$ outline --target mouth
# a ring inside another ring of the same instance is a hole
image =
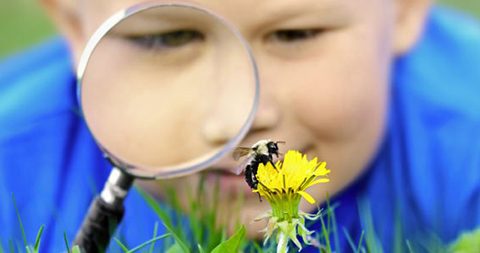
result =
[[[253,197],[252,190],[248,185],[245,180],[245,175],[243,172],[237,176],[231,169],[227,168],[223,168],[213,167],[203,172],[206,179],[206,183],[213,185],[218,184],[219,189],[223,195],[224,194],[237,196],[239,195],[243,195],[248,198],[251,194]]]
[[[234,173],[234,170],[230,168],[225,168],[213,167],[208,169],[203,173],[210,174],[214,174],[220,176],[231,176],[238,177],[242,176],[242,178],[244,174],[242,171],[242,173],[238,175]]]

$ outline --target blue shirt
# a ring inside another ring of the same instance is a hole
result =
[[[347,247],[342,228],[347,229],[356,244],[363,229],[370,235],[375,232],[387,252],[395,245],[395,224],[400,224],[406,239],[422,238],[432,232],[444,242],[450,242],[462,232],[480,225],[480,28],[473,20],[436,7],[431,13],[423,38],[413,51],[397,59],[393,73],[390,111],[387,131],[382,145],[366,173],[332,199],[338,206],[336,213],[341,246]],[[45,223],[41,252],[57,252],[65,250],[63,232],[72,241],[93,197],[103,185],[110,169],[93,140],[80,116],[75,93],[76,85],[67,46],[63,39],[55,39],[33,49],[10,58],[0,64],[0,241],[6,250],[10,238],[15,245],[22,245],[22,236],[11,198],[13,192],[22,219],[28,241],[33,244],[38,229]],[[137,192],[131,191],[126,201],[127,211],[119,231],[127,245],[135,246],[151,238],[157,218]],[[374,226],[374,230],[370,228],[369,216]],[[318,223],[312,227],[320,232]]]

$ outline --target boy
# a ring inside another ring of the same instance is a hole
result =
[[[357,199],[364,197],[369,200],[376,231],[386,250],[390,250],[393,243],[395,219],[399,219],[407,239],[417,238],[432,231],[445,242],[449,242],[465,230],[480,225],[480,130],[479,73],[475,68],[480,64],[480,28],[472,22],[440,9],[431,9],[429,0],[377,0],[355,1],[313,0],[237,1],[202,0],[196,1],[225,17],[239,29],[250,43],[259,67],[262,95],[258,114],[244,146],[248,146],[260,139],[284,140],[287,144],[281,150],[296,149],[327,162],[332,170],[329,183],[316,188],[311,194],[317,201],[323,202],[327,190],[340,205],[336,213],[339,228],[344,227],[358,240],[362,229],[358,215]],[[75,85],[73,72],[88,37],[111,13],[141,1],[43,0],[46,8],[59,27],[67,42],[56,40],[21,56],[9,60],[0,67],[0,206],[0,233],[3,246],[9,238],[21,238],[10,200],[10,192],[15,194],[27,235],[33,236],[41,224],[46,224],[42,245],[43,250],[56,252],[64,250],[62,232],[66,231],[68,238],[73,238],[92,197],[92,185],[101,187],[108,172],[108,166],[93,142],[81,118],[76,115]],[[131,192],[126,202],[127,212],[120,229],[129,245],[136,245],[150,238],[156,218],[137,193]],[[218,169],[204,172],[209,177],[221,174],[220,206],[232,206],[239,194],[235,187],[248,187],[241,177],[226,175]],[[247,194],[240,214],[249,229],[249,237],[260,236],[255,232],[265,224],[249,222],[268,207],[260,202],[255,194]],[[139,186],[162,200],[161,185],[195,185],[201,176],[195,175],[159,182],[137,181]],[[233,165],[231,159],[225,159],[213,167],[230,169]],[[303,201],[300,208],[305,211],[314,211],[315,207]],[[178,190],[179,199],[187,199],[184,186]],[[206,141],[218,141],[222,136],[210,136]],[[235,184],[222,184],[222,180]]]

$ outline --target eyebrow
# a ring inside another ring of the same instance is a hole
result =
[[[255,23],[259,24],[263,27],[273,24],[281,23],[285,21],[297,19],[297,18],[310,17],[311,19],[327,21],[330,20],[343,20],[351,16],[355,6],[357,5],[351,0],[321,0],[299,1],[283,1],[273,0],[271,1],[260,1],[257,13],[255,17],[248,17],[249,20],[255,20]]]
[[[146,11],[137,13],[129,17],[124,20],[111,31],[114,33],[119,33],[126,32],[131,35],[136,33],[141,35],[146,32],[164,32],[176,29],[183,29],[187,27],[192,28],[197,28],[204,23],[208,23],[200,17],[192,17],[192,15],[184,14],[180,14],[177,12],[172,12],[170,13],[159,10],[157,13],[152,9]]]

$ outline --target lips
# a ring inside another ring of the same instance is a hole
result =
[[[229,171],[229,169],[223,168],[212,168],[202,172],[205,174],[207,183],[213,185],[218,182],[221,194],[225,194],[233,196],[238,196],[242,191],[246,198],[251,194],[252,189],[249,187],[245,181],[244,173],[237,175]]]

